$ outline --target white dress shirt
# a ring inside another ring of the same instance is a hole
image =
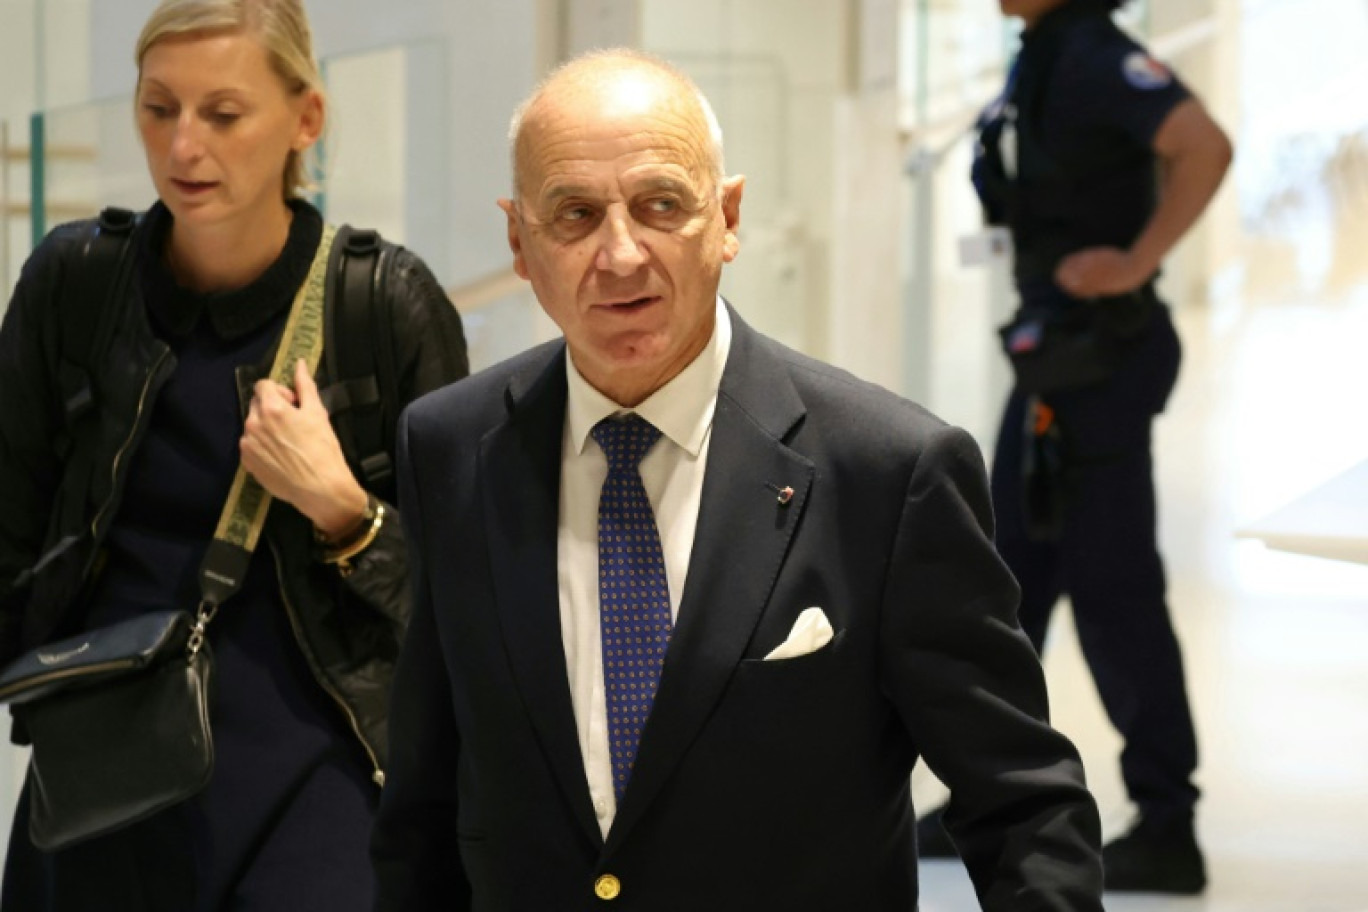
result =
[[[606,837],[616,812],[608,739],[601,641],[598,566],[598,513],[601,488],[607,473],[607,460],[590,432],[602,418],[634,412],[661,430],[661,438],[639,464],[639,471],[659,529],[673,620],[677,618],[695,533],[717,395],[731,343],[731,324],[722,300],[717,300],[715,330],[703,351],[678,375],[634,409],[624,409],[587,383],[567,354],[568,402],[563,434],[558,529],[558,575],[560,620],[577,731],[593,806],[602,834]]]

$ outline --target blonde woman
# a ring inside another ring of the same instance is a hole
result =
[[[89,263],[82,253],[90,222],[56,228],[27,262],[0,330],[0,662],[63,635],[159,609],[193,609],[199,598],[197,573],[239,463],[275,498],[243,584],[208,627],[216,665],[211,715],[216,757],[212,780],[197,796],[131,826],[55,852],[41,852],[28,840],[26,788],[11,837],[1,906],[7,912],[66,910],[366,910],[372,898],[366,841],[383,778],[387,703],[393,663],[409,615],[406,551],[387,479],[363,472],[325,407],[335,368],[326,351],[317,378],[298,365],[292,389],[261,379],[324,232],[323,219],[299,194],[306,181],[305,156],[324,128],[326,105],[300,0],[164,0],[148,20],[137,45],[136,120],[159,199],[135,225],[123,269],[110,281],[100,347],[88,361],[91,414],[72,420],[62,383],[63,335],[72,325],[57,303]],[[404,249],[383,243],[377,264],[395,375],[396,401],[384,403],[386,419],[417,395],[465,376],[467,364],[461,321],[423,262]],[[65,469],[78,457],[92,468],[86,478]],[[69,421],[96,421],[72,432]]]

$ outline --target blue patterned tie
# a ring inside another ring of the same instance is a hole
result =
[[[660,436],[659,430],[637,415],[622,420],[604,419],[591,432],[608,459],[608,472],[602,487],[599,510],[599,581],[601,631],[608,728],[615,797],[621,802],[635,759],[640,735],[652,706],[672,628],[671,611],[662,549],[652,510],[638,471],[638,464]]]

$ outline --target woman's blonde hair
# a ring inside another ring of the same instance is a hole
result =
[[[313,52],[311,29],[301,0],[162,0],[146,22],[136,44],[135,57],[140,79],[144,57],[154,45],[165,39],[198,33],[240,33],[255,36],[266,50],[272,67],[290,93],[296,96],[312,89],[326,100],[321,74]],[[283,193],[287,200],[311,188],[312,153],[312,148],[303,153],[292,150],[287,157],[283,172]]]

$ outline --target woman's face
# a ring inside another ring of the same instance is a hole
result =
[[[1033,26],[1042,16],[1056,8],[1064,5],[1070,0],[999,0],[1000,7],[1004,16],[1012,16],[1022,19],[1028,29]]]
[[[227,33],[170,38],[158,42],[144,54],[136,98],[136,117],[152,178],[162,200],[182,226],[249,225],[258,217],[282,206],[285,163],[290,152],[306,150],[319,136],[323,119],[322,98],[312,90],[292,94],[270,65],[266,49],[251,35]]]

